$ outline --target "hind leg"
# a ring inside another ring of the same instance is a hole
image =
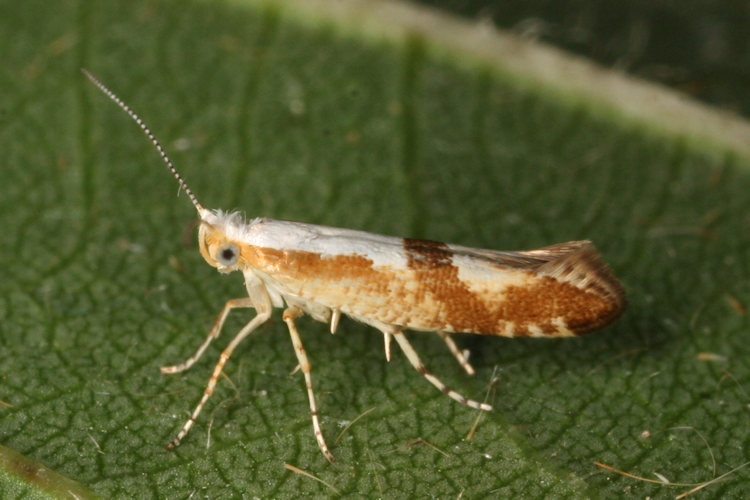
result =
[[[486,411],[492,410],[492,406],[485,403],[481,403],[467,398],[451,389],[441,381],[426,368],[403,332],[399,331],[391,332],[409,361],[415,369],[427,379],[432,384],[442,392],[460,403],[470,407]]]

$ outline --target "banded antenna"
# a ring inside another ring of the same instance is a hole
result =
[[[113,92],[87,70],[81,67],[81,70],[87,78],[131,117],[139,126],[155,147],[168,168],[171,172],[181,187],[188,196],[202,218],[207,211],[198,201],[196,197],[188,186],[171,161],[160,143],[153,134],[149,128],[139,116]]]

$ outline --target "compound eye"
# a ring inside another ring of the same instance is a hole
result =
[[[239,256],[239,251],[237,246],[232,243],[228,243],[219,248],[216,256],[216,260],[223,266],[230,267],[236,264]]]

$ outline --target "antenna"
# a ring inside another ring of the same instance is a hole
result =
[[[160,143],[155,137],[149,128],[138,115],[115,94],[87,70],[81,67],[81,70],[88,79],[121,108],[137,123],[155,147],[168,168],[176,179],[180,186],[188,196],[202,218],[206,210],[198,201],[196,197],[176,169],[167,155]]]

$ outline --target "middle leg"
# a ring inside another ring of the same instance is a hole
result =
[[[284,311],[283,316],[283,320],[287,324],[299,366],[304,376],[308,395],[314,433],[320,449],[324,456],[329,462],[333,462],[334,458],[326,443],[318,420],[317,409],[312,383],[311,374],[311,366],[294,321],[295,318],[301,316],[302,312],[297,306],[291,306]]]

